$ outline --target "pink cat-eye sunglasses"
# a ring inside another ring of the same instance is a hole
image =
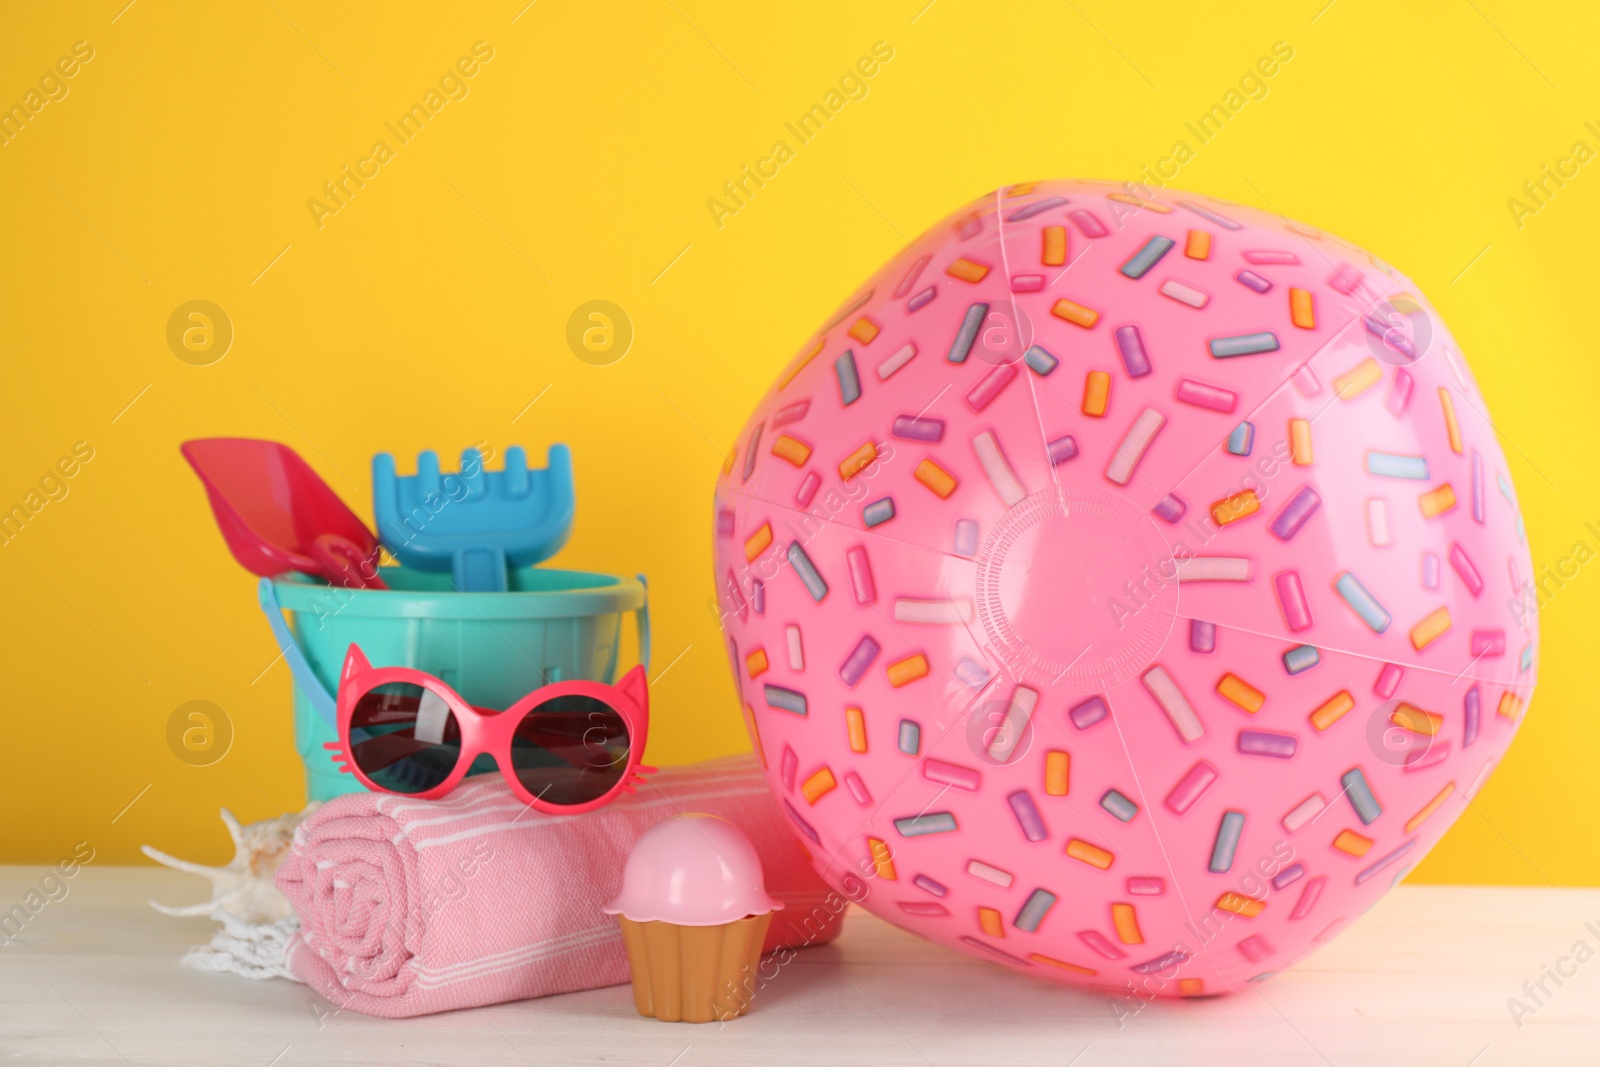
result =
[[[655,768],[640,764],[648,732],[648,689],[643,667],[635,667],[614,685],[574,679],[538,688],[502,711],[474,707],[437,677],[408,667],[372,667],[358,647],[351,644],[342,670],[337,705],[339,741],[326,744],[336,762],[371,790],[428,799],[444,796],[461,782],[479,756],[490,755],[514,794],[533,809],[550,814],[578,814],[595,809],[628,792]]]

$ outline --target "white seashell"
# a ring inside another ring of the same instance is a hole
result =
[[[298,813],[241,826],[231,812],[224,808],[220,813],[235,846],[235,856],[226,866],[209,867],[173,857],[148,845],[141,846],[145,855],[168,867],[207,878],[212,884],[211,900],[195,905],[175,907],[149,902],[156,911],[175,916],[204,916],[224,922],[230,919],[242,923],[274,923],[291,916],[292,909],[274,883],[275,872],[289,849],[297,825],[321,805],[314,801]]]

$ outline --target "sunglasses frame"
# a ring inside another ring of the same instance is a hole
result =
[[[341,674],[337,703],[338,741],[323,744],[343,773],[353,774],[369,791],[430,801],[447,795],[460,784],[479,755],[492,755],[499,773],[519,800],[543,814],[578,815],[604,806],[621,795],[633,793],[637,784],[657,769],[641,762],[647,740],[649,713],[648,682],[642,665],[633,667],[616,685],[583,680],[564,681],[538,687],[502,711],[480,708],[466,702],[451,686],[425,671],[403,666],[372,667],[356,644],[350,644]],[[530,792],[516,776],[511,747],[517,726],[531,709],[550,700],[567,696],[586,696],[602,702],[620,716],[628,732],[628,761],[616,783],[602,796],[576,805],[553,804]],[[461,749],[452,772],[439,784],[423,792],[401,793],[378,785],[362,771],[353,759],[350,732],[354,710],[363,696],[382,685],[397,682],[422,686],[444,700],[455,717],[461,737]]]

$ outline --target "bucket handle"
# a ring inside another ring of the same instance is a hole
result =
[[[635,611],[641,663],[647,675],[650,669],[651,649],[651,633],[648,598],[648,584],[645,574],[636,574],[637,578],[645,592],[643,604]]]
[[[336,705],[333,697],[315,674],[288,625],[276,596],[272,578],[263,577],[258,584],[258,600],[266,616],[277,643],[289,667],[294,680],[307,697],[315,711],[333,728],[337,728]]]

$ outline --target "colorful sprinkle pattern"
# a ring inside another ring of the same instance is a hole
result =
[[[824,878],[880,916],[951,948],[1041,977],[1141,995],[1203,995],[1238,989],[1302,958],[1366,909],[1424,855],[1481,786],[1518,727],[1536,679],[1537,628],[1516,606],[1532,570],[1506,465],[1473,379],[1446,328],[1407,280],[1368,254],[1324,233],[1237,205],[1166,192],[1136,196],[1104,183],[1054,182],[1008,187],[961,209],[884,268],[809,342],[760,403],[725,464],[716,495],[715,573],[741,704],[773,788]]]

